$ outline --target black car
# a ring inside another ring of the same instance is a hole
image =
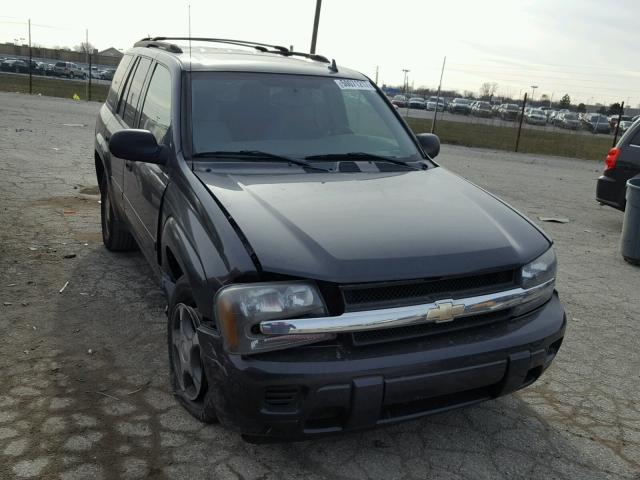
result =
[[[28,73],[29,69],[28,62],[20,59],[5,59],[0,65],[0,71],[12,72],[19,73]]]
[[[103,242],[110,251],[139,248],[157,274],[168,301],[167,339],[172,388],[182,405],[201,422],[219,420],[251,440],[308,438],[387,425],[504,395],[532,384],[552,362],[562,342],[567,320],[555,289],[556,259],[551,241],[537,226],[499,199],[433,162],[441,147],[435,135],[413,133],[380,89],[367,77],[321,57],[263,44],[210,39],[201,43],[226,49],[200,47],[191,54],[184,38],[144,39],[122,57],[95,125],[95,168],[100,187]]]
[[[624,134],[619,140],[616,146],[609,151],[605,161],[605,169],[603,173],[597,181],[596,198],[598,202],[615,208],[624,211],[626,206],[626,182],[631,178],[640,176],[640,122],[635,122]]]

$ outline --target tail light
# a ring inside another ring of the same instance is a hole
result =
[[[615,168],[618,158],[620,154],[620,149],[616,147],[610,149],[606,158],[605,163],[605,170],[609,170]]]

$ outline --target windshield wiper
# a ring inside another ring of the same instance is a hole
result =
[[[361,160],[382,161],[402,166],[412,170],[420,170],[420,169],[404,161],[392,157],[388,157],[362,152],[349,152],[351,153],[337,154],[331,154],[313,155],[305,157],[306,160]]]
[[[330,170],[315,166],[305,160],[292,158],[286,156],[255,150],[241,150],[237,151],[221,151],[199,152],[192,156],[196,158],[223,158],[246,159],[259,159],[286,162],[301,166],[318,171],[327,172]]]

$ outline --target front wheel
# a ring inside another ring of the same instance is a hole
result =
[[[191,415],[203,423],[212,423],[217,420],[212,393],[205,369],[197,330],[201,322],[201,318],[189,285],[184,276],[177,282],[169,303],[167,337],[170,371],[170,380],[173,391],[178,400]]]

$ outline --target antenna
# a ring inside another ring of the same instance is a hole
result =
[[[190,13],[191,11],[191,6],[189,3],[188,8],[188,27],[189,47],[189,72],[191,72],[191,65],[192,61],[191,54],[191,17]]]

